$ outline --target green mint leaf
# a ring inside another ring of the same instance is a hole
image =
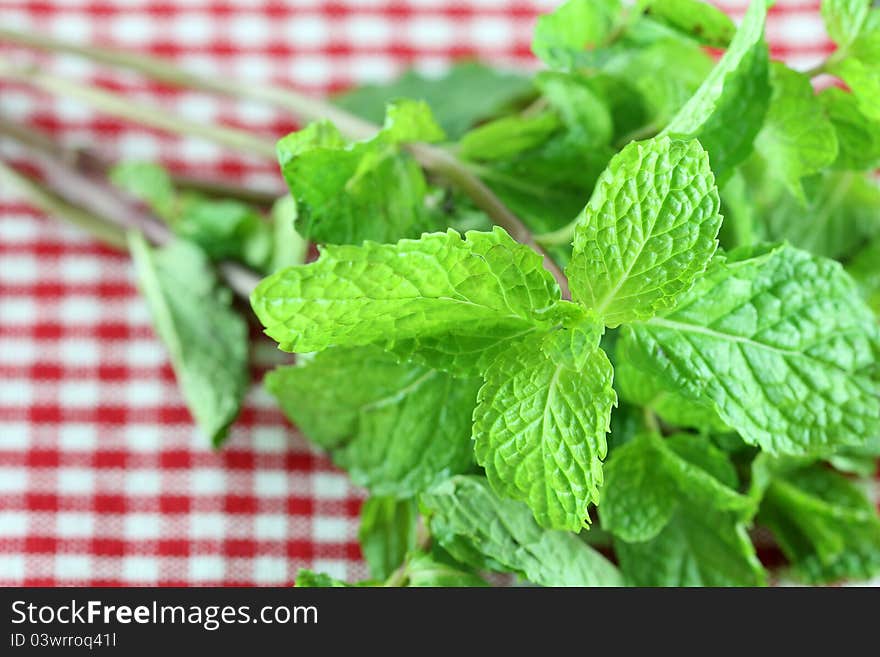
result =
[[[833,167],[838,169],[861,170],[872,170],[880,164],[880,121],[873,121],[863,114],[854,95],[836,87],[829,87],[821,92],[818,97],[835,131],[838,144],[838,155]]]
[[[210,200],[195,196],[182,196],[178,203],[178,214],[172,225],[175,234],[186,240],[199,245],[212,260],[235,259],[259,271],[267,271],[274,246],[273,228],[258,212],[246,204],[235,200]]]
[[[628,44],[623,44],[603,66],[604,71],[614,76],[619,85],[631,85],[638,94],[638,100],[644,107],[647,115],[635,122],[657,131],[668,122],[694,94],[713,68],[714,62],[698,44],[667,36],[643,46],[633,48]],[[612,117],[618,123],[623,113],[633,111],[624,107],[616,107]],[[636,127],[632,126],[629,131],[618,131],[625,142]]]
[[[477,127],[463,136],[459,144],[458,156],[468,160],[481,161],[503,160],[526,150],[540,146],[562,126],[560,120],[554,113],[545,112],[534,116],[513,115],[500,118]]]
[[[740,249],[717,261],[672,313],[624,328],[619,348],[623,358],[653,374],[661,386],[714,406],[722,420],[737,431],[745,441],[772,453],[805,454],[827,451],[836,446],[861,444],[880,429],[880,384],[871,377],[878,353],[878,330],[874,316],[859,297],[855,284],[838,264],[787,246],[776,246],[754,251]]]
[[[474,447],[477,460],[485,469],[489,482],[499,494],[528,503],[539,525],[578,532],[587,520],[587,506],[598,498],[598,489],[602,482],[602,462],[607,450],[605,437],[616,397],[611,386],[613,370],[604,352],[595,346],[572,358],[568,349],[559,356],[548,357],[545,351],[559,345],[532,339],[510,347],[485,371],[485,383],[479,392],[473,427]],[[582,369],[574,369],[575,363],[582,363]]]
[[[542,529],[535,523],[531,511],[524,504],[497,496],[483,478],[472,476],[456,476],[421,496],[421,505],[430,514],[429,521],[432,536],[457,559],[476,568],[515,573],[533,583],[545,586],[620,586],[622,582],[619,572],[608,560],[571,533]]]
[[[341,107],[375,123],[383,121],[387,104],[397,98],[408,98],[424,101],[429,105],[438,123],[451,139],[458,139],[470,128],[483,120],[493,118],[523,98],[528,98],[533,92],[532,83],[529,78],[512,73],[500,71],[475,62],[456,63],[441,77],[426,77],[413,70],[405,72],[401,77],[387,85],[369,85],[357,88],[336,98],[334,102]]]
[[[464,238],[454,231],[424,235],[420,240],[403,240],[394,245],[366,243],[362,246],[325,246],[316,262],[304,266],[285,269],[263,280],[252,296],[252,306],[271,337],[286,351],[309,352],[332,346],[355,346],[378,342],[409,354],[425,352],[436,366],[446,366],[459,355],[459,368],[479,373],[479,357],[504,350],[504,343],[539,328],[554,326],[560,319],[560,311],[572,312],[571,304],[559,304],[560,292],[554,278],[543,268],[541,257],[526,246],[517,243],[499,227],[488,233],[468,232]]]
[[[727,47],[737,31],[733,22],[724,12],[709,4],[696,0],[643,0],[642,4],[647,15],[689,36],[706,45],[719,48]]]
[[[177,194],[171,178],[166,169],[157,164],[145,162],[123,162],[113,167],[108,174],[112,183],[131,194],[145,203],[160,217],[166,220],[172,220],[177,214]]]
[[[609,327],[651,316],[675,303],[676,298],[686,291],[705,268],[717,246],[716,236],[721,225],[720,202],[706,153],[697,141],[679,142],[664,137],[628,145],[611,162],[601,177],[589,202],[577,221],[572,259],[566,269],[570,281],[573,298],[598,313]]]
[[[159,250],[152,250],[140,234],[132,234],[129,243],[140,287],[151,310],[156,331],[168,350],[178,383],[189,408],[201,431],[215,447],[222,443],[230,425],[237,416],[249,382],[247,325],[243,318],[231,308],[231,293],[227,288],[220,287],[206,257],[195,245],[184,242],[174,242]]]
[[[868,12],[857,36],[845,49],[848,54],[867,64],[873,64],[875,71],[880,58],[880,10],[875,3],[874,7]]]
[[[727,51],[694,95],[668,124],[663,133],[673,136],[698,138],[709,154],[712,169],[720,182],[724,182],[736,166],[748,156],[752,149],[752,144],[762,125],[770,97],[767,44],[764,40],[764,27],[766,15],[766,0],[753,0],[741,25]]]
[[[809,78],[778,62],[773,62],[771,69],[771,78],[773,93],[764,125],[755,142],[755,148],[766,160],[769,171],[783,181],[794,196],[806,205],[806,199],[801,179],[815,173],[832,164],[837,157],[838,147],[835,129],[825,114],[819,101],[815,95]]]
[[[615,534],[614,548],[628,583],[639,586],[753,586],[765,584],[766,576],[743,524],[755,511],[755,498],[735,492],[738,482],[735,468],[726,455],[704,438],[680,433],[665,440],[656,435],[643,435],[614,451],[606,467],[607,479],[599,509],[603,527]]]
[[[865,299],[874,312],[880,314],[880,239],[875,239],[855,256],[847,265],[847,271],[856,281]]]
[[[613,121],[605,101],[599,94],[590,78],[576,74],[545,71],[539,73],[534,80],[550,107],[554,109],[568,130],[577,136],[578,141],[596,146],[606,145],[611,141],[613,133]]]
[[[648,541],[631,543],[616,539],[614,546],[620,566],[628,584],[636,586],[678,587],[702,586],[721,587],[766,586],[766,575],[744,526],[727,513],[684,507],[657,536]]]
[[[857,487],[840,475],[818,465],[795,470],[774,477],[767,488],[758,518],[759,522],[769,527],[799,577],[810,583],[826,583],[847,580],[868,579],[880,573],[880,519],[875,506]]]
[[[642,542],[654,538],[669,522],[682,505],[693,505],[719,511],[734,511],[750,515],[754,513],[752,499],[736,492],[737,478],[735,470],[725,454],[711,445],[707,438],[680,434],[665,440],[656,435],[648,434],[637,438],[619,448],[610,458],[606,467],[606,483],[599,508],[603,528],[626,542]]]
[[[454,566],[439,560],[428,554],[421,552],[414,552],[408,556],[406,566],[408,578],[407,586],[412,587],[485,587],[489,584],[476,574],[464,571]]]
[[[374,138],[346,145],[335,129],[324,121],[279,140],[277,148],[283,175],[298,205],[297,231],[307,239],[323,243],[358,244],[365,240],[392,242],[401,237],[414,237],[434,227],[424,203],[427,187],[422,170],[413,158],[398,147],[401,142],[419,140],[431,141],[442,138],[442,132],[433,120],[425,103],[413,101],[400,101],[389,105],[384,127]]]
[[[169,173],[161,166],[149,163],[131,162],[118,165],[110,171],[111,182],[142,200],[169,225],[176,235],[199,246],[213,260],[237,260],[259,271],[268,271],[274,241],[271,227],[255,209],[237,200],[209,199],[195,193],[177,193]]]
[[[366,499],[361,509],[361,521],[358,536],[364,558],[368,565],[371,577],[378,580],[384,580],[404,562],[408,553],[414,549],[416,544],[418,509],[414,499],[404,499],[400,500],[390,497],[373,497]]]
[[[382,140],[396,144],[416,141],[433,142],[441,141],[445,138],[445,134],[432,115],[429,105],[423,101],[406,99],[390,102],[387,108],[383,127],[378,136]]]
[[[696,401],[674,390],[666,389],[649,373],[633,365],[625,358],[618,358],[615,370],[615,387],[622,400],[650,409],[662,420],[671,426],[692,428],[702,432],[727,432],[731,429],[723,422],[711,404]]]
[[[757,200],[756,206],[764,226],[765,237],[770,240],[786,240],[798,247],[819,255],[841,259],[851,255],[867,240],[880,233],[880,189],[869,174],[847,171],[843,172],[826,172],[806,180],[806,207],[784,190]]]
[[[300,265],[305,262],[308,252],[308,241],[302,238],[296,231],[294,226],[297,214],[296,203],[292,197],[288,195],[278,199],[272,207],[273,247],[271,259],[268,268],[268,272],[272,273],[289,266]]]
[[[552,232],[569,224],[583,207],[584,199],[589,197],[597,179],[613,154],[610,146],[597,146],[589,132],[585,129],[575,132],[564,130],[557,132],[540,145],[503,160],[480,161],[474,170],[510,210],[515,213],[536,234]]]
[[[299,569],[295,578],[295,588],[326,588],[349,587],[350,585],[343,581],[334,578],[326,574],[316,572],[306,569]]]
[[[584,51],[600,47],[608,41],[620,19],[621,7],[619,0],[568,0],[551,13],[540,16],[537,22],[532,43],[532,52],[552,68],[567,69],[576,67]]]
[[[747,182],[742,168],[732,175],[721,190],[722,212],[724,219],[719,235],[720,242],[728,248],[753,245],[757,240],[756,233],[761,231],[758,226],[759,222],[753,200],[751,196],[753,191]]]
[[[829,71],[844,81],[851,89],[862,113],[872,121],[880,121],[880,65],[875,61],[863,61],[855,57],[849,57],[830,66]]]
[[[586,369],[595,357],[594,353],[599,346],[604,328],[600,321],[596,318],[588,315],[584,320],[564,329],[553,331],[543,337],[540,348],[545,357],[557,365],[580,372]]]
[[[868,14],[871,2],[867,0],[821,0],[821,12],[829,37],[840,47],[847,47],[859,36]]]
[[[629,542],[649,540],[657,535],[670,521],[678,507],[678,492],[676,479],[665,472],[657,471],[663,467],[662,460],[667,457],[661,441],[653,436],[640,436],[618,448],[612,455],[605,468],[606,484],[602,491],[602,497],[599,507],[602,528],[620,538]]]
[[[453,474],[467,471],[474,465],[470,436],[471,419],[480,382],[475,379],[454,379],[450,375],[412,363],[401,363],[393,356],[373,346],[355,349],[333,349],[322,352],[296,366],[279,368],[267,375],[265,383],[269,391],[278,398],[282,409],[312,440],[329,449],[335,462],[348,471],[354,482],[367,487],[376,495],[410,496],[435,484]]]

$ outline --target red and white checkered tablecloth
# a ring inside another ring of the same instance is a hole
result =
[[[286,585],[299,567],[310,567],[349,579],[363,574],[356,538],[358,510],[364,495],[286,423],[267,394],[256,384],[224,450],[213,453],[199,437],[178,394],[166,355],[154,335],[147,310],[134,287],[128,256],[97,245],[81,233],[46,217],[0,188],[0,585]],[[0,0],[0,25],[171,57],[193,70],[289,85],[320,94],[360,81],[386,79],[408,65],[439,72],[454,58],[478,57],[511,67],[535,67],[529,46],[534,17],[558,3],[546,0],[275,1],[239,0]],[[279,181],[274,163],[239,157],[196,139],[181,139],[100,116],[81,105],[0,82],[0,112],[53,133],[66,143],[92,145],[111,157],[158,160],[182,172],[255,184]],[[276,137],[294,128],[290,117],[267,107],[166,88],[127,74],[100,69],[73,57],[45,58],[53,72],[99,83],[198,121],[219,121]],[[767,34],[776,54],[799,66],[813,65],[830,50],[818,12],[819,0],[780,0],[771,12]],[[274,346],[266,340],[257,350],[257,361],[266,364],[275,358]],[[743,15],[747,0],[719,2],[736,17]],[[0,155],[16,159],[15,150],[4,146]]]

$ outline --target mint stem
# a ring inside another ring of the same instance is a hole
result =
[[[109,49],[80,45],[40,35],[0,29],[0,41],[27,47],[79,55],[108,65],[126,68],[170,84],[234,97],[260,101],[288,110],[302,121],[331,120],[343,134],[352,139],[365,139],[374,135],[379,127],[329,103],[294,91],[224,78],[211,78],[187,72],[161,59]],[[194,134],[245,152],[275,157],[274,145],[237,130],[182,121],[168,115],[157,108],[136,105],[118,95],[94,89],[36,71],[32,66],[24,70],[4,65],[0,59],[0,75],[35,85],[48,91],[74,97],[109,113],[177,133]],[[442,175],[468,195],[496,224],[504,228],[518,241],[529,246],[544,257],[544,263],[559,285],[564,298],[569,298],[567,280],[562,271],[535,240],[530,231],[478,177],[453,155],[444,149],[422,143],[408,145],[409,149],[423,167]]]
[[[21,174],[0,161],[0,179],[5,187],[12,190],[49,215],[62,217],[71,223],[85,230],[107,245],[122,249],[126,248],[126,235],[124,230],[92,215],[75,206],[68,203],[54,194],[45,187]]]
[[[40,71],[35,65],[16,66],[0,58],[0,77],[34,86],[50,93],[84,102],[110,115],[171,132],[200,137],[245,153],[271,158],[275,158],[275,147],[272,141],[255,137],[249,133],[231,128],[188,121],[173,115],[159,107],[136,103],[118,94],[87,86],[71,80]]]
[[[172,239],[172,233],[165,224],[124,192],[117,189],[102,179],[96,179],[74,168],[70,163],[76,161],[77,153],[62,149],[51,143],[44,150],[34,138],[31,142],[17,140],[19,147],[42,168],[51,186],[59,195],[52,194],[5,165],[0,165],[0,178],[41,209],[54,216],[59,216],[85,229],[104,243],[120,248],[126,248],[125,233],[132,231],[141,232],[152,244],[163,245]],[[218,266],[227,283],[236,294],[247,300],[261,278],[258,274],[236,263],[224,262]]]

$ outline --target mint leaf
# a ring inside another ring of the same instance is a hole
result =
[[[865,299],[874,312],[880,314],[880,239],[875,239],[855,256],[847,265],[847,271],[856,281]]]
[[[753,0],[741,25],[727,51],[694,95],[668,124],[663,133],[671,136],[698,138],[709,154],[711,166],[717,178],[723,183],[737,165],[747,157],[752,149],[752,143],[760,129],[769,104],[770,90],[768,75],[768,52],[764,37],[766,10],[766,0]]]
[[[635,366],[624,357],[617,359],[615,370],[615,388],[622,399],[651,410],[662,420],[671,426],[692,428],[702,432],[727,432],[731,429],[724,423],[710,404],[694,400],[677,391],[666,389],[649,373]]]
[[[618,448],[609,460],[605,470],[606,482],[599,507],[602,528],[629,542],[649,540],[654,537],[669,523],[678,506],[678,495],[677,482],[674,477],[657,472],[665,455],[661,441],[653,436],[640,436]]]
[[[767,488],[758,519],[770,528],[799,577],[810,583],[826,583],[849,579],[867,579],[880,573],[880,521],[874,504],[867,499],[858,488],[843,477],[821,466],[810,466],[779,475],[772,480]]]
[[[463,136],[458,146],[458,154],[464,159],[478,161],[502,160],[542,144],[561,127],[560,119],[553,113],[546,112],[533,116],[510,115],[500,118],[477,127]]]
[[[827,172],[808,179],[805,186],[806,196],[806,206],[785,192],[768,194],[766,198],[758,199],[757,208],[764,225],[766,239],[772,240],[786,240],[799,247],[817,254],[842,259],[852,254],[868,239],[880,233],[880,188],[869,175],[847,171],[843,172]]]
[[[345,93],[334,100],[337,105],[375,123],[381,122],[385,114],[386,104],[401,97],[427,102],[438,123],[450,138],[457,139],[472,126],[483,120],[495,117],[510,106],[533,93],[532,81],[528,78],[511,72],[500,71],[476,62],[466,61],[456,63],[440,77],[428,77],[412,70],[406,72],[399,78],[386,85],[366,85]]]
[[[628,44],[616,51],[603,66],[603,71],[613,75],[619,85],[631,85],[638,92],[641,103],[645,106],[647,115],[638,121],[655,132],[667,123],[694,94],[712,70],[714,62],[698,44],[666,35],[644,46],[633,47]],[[614,113],[613,119],[617,122],[626,110],[620,106]],[[628,141],[624,130],[624,141]]]
[[[614,327],[622,323],[651,316],[675,303],[676,298],[687,290],[708,263],[717,246],[715,238],[721,223],[720,202],[706,153],[697,141],[679,142],[664,137],[627,146],[611,162],[599,181],[589,202],[577,221],[572,259],[566,269],[573,297],[600,315],[607,326]]]
[[[131,194],[148,205],[159,217],[168,220],[175,217],[177,210],[177,194],[170,176],[166,169],[158,164],[134,161],[120,163],[113,167],[108,175],[112,183]]]
[[[346,145],[332,125],[322,122],[280,140],[277,147],[283,175],[298,205],[297,231],[309,240],[327,243],[359,243],[365,240],[392,242],[402,237],[414,237],[433,228],[424,201],[427,187],[420,167],[410,155],[400,150],[399,144],[408,141],[432,141],[442,138],[443,134],[430,115],[426,104],[413,101],[401,101],[389,105],[384,127],[373,139]]]
[[[213,260],[237,260],[259,271],[267,271],[274,246],[273,232],[270,226],[253,207],[236,200],[207,198],[192,192],[178,193],[168,172],[160,165],[138,162],[126,162],[113,167],[109,175],[112,182],[146,203],[157,215],[164,220],[178,237],[196,244]]]
[[[837,264],[784,245],[757,250],[741,249],[717,260],[672,313],[623,328],[621,354],[634,365],[652,373],[662,387],[714,405],[720,417],[746,441],[772,453],[805,454],[820,452],[842,445],[859,445],[880,429],[880,385],[872,376],[878,352],[878,330],[874,316],[860,299],[855,284]]]
[[[231,308],[231,293],[227,288],[220,287],[206,257],[195,245],[184,242],[174,242],[159,250],[152,250],[141,235],[132,233],[129,245],[141,289],[151,310],[156,331],[168,350],[178,383],[189,408],[201,431],[215,447],[222,443],[230,425],[237,416],[249,382],[247,328],[244,319]]]
[[[626,542],[642,542],[654,538],[668,523],[683,504],[702,506],[718,511],[733,511],[752,515],[752,500],[736,491],[737,479],[735,470],[725,455],[710,444],[707,438],[680,434],[666,440],[648,433],[618,448],[606,466],[607,480],[599,507],[603,528]]]
[[[858,37],[867,18],[870,6],[870,0],[821,0],[821,12],[829,37],[840,47],[846,47]]]
[[[267,375],[265,385],[278,398],[282,409],[312,440],[331,451],[334,461],[348,471],[355,483],[368,487],[376,495],[410,496],[456,473],[467,471],[474,464],[470,436],[471,417],[480,381],[456,379],[447,374],[412,363],[400,362],[393,356],[375,347],[353,349],[333,349],[325,351],[293,367],[281,367]]]
[[[476,574],[461,570],[454,566],[439,560],[428,554],[421,552],[413,552],[407,559],[407,571],[408,579],[407,586],[412,587],[485,587],[489,584]]]
[[[755,142],[756,150],[767,160],[768,170],[783,181],[794,196],[806,205],[806,199],[801,179],[818,172],[834,162],[838,153],[838,144],[834,127],[826,116],[807,76],[790,69],[782,63],[774,62],[771,68],[771,78],[773,93],[765,123]]]
[[[839,77],[849,86],[857,101],[860,111],[872,121],[880,121],[880,71],[880,66],[875,62],[865,62],[855,57],[849,57],[828,67],[828,71]]]
[[[326,574],[316,572],[306,569],[299,569],[295,578],[295,587],[300,588],[327,588],[348,587],[350,585],[343,581],[334,578]]]
[[[532,43],[532,52],[552,68],[568,69],[578,65],[581,53],[586,50],[602,46],[610,38],[615,27],[620,19],[621,7],[619,0],[567,0],[552,13],[540,16],[537,22]]]
[[[296,204],[293,198],[288,195],[278,199],[273,206],[272,210],[273,238],[273,249],[268,271],[272,273],[286,267],[303,264],[306,259],[308,251],[308,242],[297,233],[294,225],[297,214]]]
[[[429,523],[432,536],[457,559],[476,568],[515,573],[536,584],[547,586],[618,586],[623,582],[617,569],[599,553],[570,533],[542,529],[535,522],[529,509],[524,504],[496,496],[483,478],[471,476],[456,476],[421,496],[421,505],[430,514]]]
[[[643,0],[642,4],[645,8],[645,14],[652,18],[672,27],[706,45],[719,48],[727,47],[736,32],[736,27],[733,22],[724,12],[709,4],[696,0]]]
[[[574,132],[564,129],[550,136],[544,143],[503,160],[478,161],[475,171],[500,199],[536,234],[552,232],[569,224],[582,208],[596,181],[613,153],[609,146],[596,145],[597,136],[585,129]],[[499,137],[498,142],[516,139],[517,129],[510,136]],[[507,124],[511,129],[517,127]]]
[[[285,269],[263,280],[252,296],[252,306],[271,337],[286,351],[309,352],[332,346],[354,346],[379,342],[408,355],[421,353],[434,366],[456,368],[460,371],[480,372],[480,358],[503,351],[507,342],[537,329],[556,325],[562,312],[572,313],[571,304],[559,305],[560,292],[552,276],[543,268],[541,257],[526,246],[516,243],[499,227],[488,233],[468,232],[464,238],[454,231],[425,235],[419,240],[403,240],[394,245],[367,243],[362,246],[325,246],[318,261],[304,266]]]
[[[485,372],[485,384],[480,390],[474,416],[473,436],[477,461],[485,467],[488,480],[496,491],[505,496],[524,501],[531,508],[538,523],[547,527],[578,532],[587,520],[587,506],[597,499],[602,479],[602,461],[607,449],[605,438],[616,397],[611,386],[613,370],[604,352],[594,345],[576,359],[564,352],[558,359],[544,353],[554,345],[531,339],[510,346]]]
[[[608,144],[612,139],[613,123],[606,103],[598,92],[590,78],[576,74],[545,71],[539,73],[534,80],[550,107],[554,109],[565,126],[585,146],[590,145],[599,146]]]
[[[177,235],[200,246],[212,260],[235,259],[259,271],[268,270],[274,244],[272,227],[251,207],[244,203],[233,200],[208,200],[194,195],[179,198],[177,215],[172,224],[172,228]]]
[[[623,573],[630,583],[639,586],[752,586],[764,584],[765,575],[741,519],[754,514],[753,499],[736,492],[737,480],[736,471],[724,453],[713,447],[706,438],[680,434],[665,440],[651,434],[638,437],[615,451],[606,467],[607,479],[599,509],[603,528],[612,532],[616,538],[614,545]]]
[[[400,500],[390,497],[373,497],[366,499],[361,509],[361,521],[358,536],[364,558],[369,567],[371,577],[380,580],[386,580],[391,573],[403,563],[408,553],[415,548],[418,516],[417,505],[413,499]]]
[[[863,114],[854,95],[836,87],[829,87],[821,92],[818,97],[835,130],[838,146],[838,155],[833,167],[840,169],[862,170],[876,168],[880,163],[880,121],[873,121]]]
[[[766,586],[766,574],[744,527],[728,514],[699,509],[685,508],[683,512],[677,514],[661,532],[651,540],[637,543],[627,543],[618,539],[613,545],[628,585],[665,587],[700,586],[724,587],[735,586]]]

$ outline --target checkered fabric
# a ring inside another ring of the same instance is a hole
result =
[[[154,336],[147,310],[136,290],[127,256],[100,246],[0,189],[0,585],[286,585],[299,567],[310,567],[349,579],[363,574],[356,538],[358,509],[364,495],[287,424],[266,394],[256,384],[224,450],[213,453],[195,431],[177,390],[165,352]],[[197,72],[291,85],[317,94],[361,81],[387,79],[410,64],[428,72],[441,71],[453,58],[478,57],[511,67],[535,67],[528,47],[535,16],[557,4],[551,1],[503,0],[320,1],[314,0],[0,0],[0,25],[169,57]],[[64,143],[91,146],[114,158],[158,160],[180,172],[249,184],[279,186],[274,163],[238,156],[196,139],[182,139],[106,118],[77,103],[0,82],[0,112],[48,131]],[[168,88],[128,74],[95,67],[77,58],[39,57],[52,72],[105,86],[197,121],[221,122],[277,138],[294,127],[291,117],[267,107]],[[767,34],[776,54],[799,66],[813,65],[830,50],[818,12],[818,0],[780,0],[772,11]],[[271,343],[257,347],[255,379],[277,355]],[[728,0],[719,4],[739,18],[747,0]],[[1,155],[20,162],[15,150],[5,146]],[[26,55],[0,45],[0,54]]]

